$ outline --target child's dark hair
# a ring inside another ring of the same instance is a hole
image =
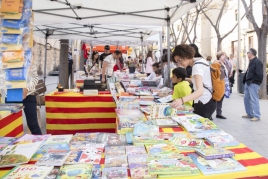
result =
[[[184,81],[187,75],[186,69],[181,67],[180,67],[173,69],[172,74],[176,76],[177,78],[181,78],[182,80],[183,81]]]
[[[142,60],[139,60],[139,63],[142,63]]]
[[[158,68],[159,68],[159,63],[155,63],[151,66]]]
[[[156,75],[161,75],[162,74],[161,69],[157,69],[155,72]]]

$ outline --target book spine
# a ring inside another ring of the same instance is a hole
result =
[[[210,156],[205,156],[203,157],[207,160],[219,159],[224,158],[230,158],[234,156],[234,154],[232,153],[227,154],[216,155]]]

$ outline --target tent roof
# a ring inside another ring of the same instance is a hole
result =
[[[167,19],[170,19],[170,22],[173,23],[181,17],[197,4],[203,0],[197,0],[197,3],[190,3],[189,0],[49,0],[33,0],[33,10],[35,13],[34,19],[35,23],[62,23],[105,24],[120,24],[139,25],[162,26],[166,25]],[[168,18],[167,13],[169,9],[170,18]]]

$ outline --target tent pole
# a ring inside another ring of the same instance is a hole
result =
[[[91,58],[93,53],[93,45],[91,40],[90,47],[90,57],[88,58]],[[92,58],[92,60],[93,60],[93,59]]]
[[[143,42],[143,38],[141,35],[141,39],[142,51],[142,73],[144,73],[144,51]]]
[[[160,57],[159,61],[161,64],[161,68],[162,78],[164,78],[164,69],[162,59],[163,53],[162,38],[162,31],[159,31],[159,41],[160,45],[159,43],[160,49]]]
[[[168,87],[171,87],[170,78],[170,20],[169,11],[169,7],[167,10],[167,47],[168,63],[168,71],[167,75],[168,73],[168,79],[167,77],[168,81]]]
[[[48,29],[46,30],[45,39],[45,55],[44,70],[44,85],[45,83],[46,77],[46,73],[47,59],[47,47],[48,33]]]

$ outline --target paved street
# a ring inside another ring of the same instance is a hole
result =
[[[243,119],[241,116],[245,114],[243,100],[243,94],[238,94],[235,86],[234,88],[234,92],[229,99],[224,99],[223,104],[223,115],[227,117],[227,120],[217,119],[214,114],[213,118],[214,121],[220,128],[234,136],[237,140],[243,143],[253,150],[267,158],[268,158],[268,110],[267,108],[268,104],[268,100],[260,100],[261,112],[262,116],[261,121],[257,122],[252,122],[247,119]],[[47,93],[55,90],[57,85],[58,77],[49,76],[46,81],[47,89]],[[45,107],[41,107],[42,129],[43,133],[46,133],[45,126]],[[25,116],[24,119],[25,122]]]

